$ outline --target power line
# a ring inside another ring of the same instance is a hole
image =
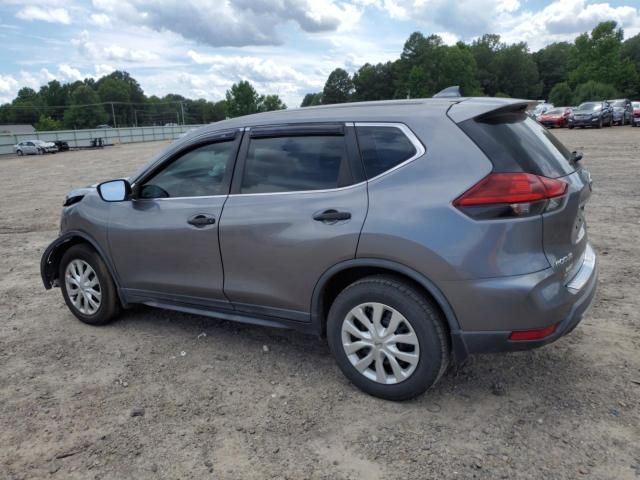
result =
[[[0,105],[0,108],[27,109],[64,109],[74,107],[102,106],[107,105],[121,105],[132,106],[141,105],[151,107],[158,105],[168,105],[183,104],[185,101],[157,102],[119,102],[116,101],[112,102],[105,102],[85,104],[75,104],[51,106],[47,105],[40,106],[34,105],[27,105],[21,106],[8,104]]]

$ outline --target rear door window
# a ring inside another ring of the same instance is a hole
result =
[[[483,151],[493,164],[495,172],[524,172],[554,178],[565,176],[575,171],[575,164],[572,160],[572,154],[562,143],[545,128],[521,111],[494,114],[462,122],[460,126],[465,132]]]
[[[245,162],[240,194],[305,191],[331,189],[342,186],[341,179],[348,175],[347,157],[344,136],[339,135],[331,136],[316,135],[312,136],[282,136],[270,138],[251,138]]]
[[[417,152],[416,148],[401,129],[393,126],[356,126],[358,141],[367,179],[370,179],[379,175],[412,158]]]

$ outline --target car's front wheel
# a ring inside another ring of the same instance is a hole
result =
[[[16,152],[18,156],[22,156],[23,154],[22,150],[17,150]]]
[[[60,262],[59,281],[65,302],[73,314],[82,322],[93,325],[102,325],[114,319],[120,311],[120,304],[115,285],[104,262],[91,246],[80,244],[71,247],[66,251]]]
[[[438,381],[448,366],[450,350],[443,317],[438,308],[419,290],[410,284],[391,276],[381,275],[367,277],[350,285],[338,295],[330,309],[327,324],[327,333],[329,346],[340,368],[350,381],[368,394],[390,400],[406,400],[421,394]]]

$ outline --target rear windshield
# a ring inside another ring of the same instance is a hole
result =
[[[552,178],[562,177],[575,171],[575,164],[572,160],[572,153],[540,124],[522,112],[514,112],[500,113],[468,120],[459,124],[463,130],[483,151],[493,164],[495,172],[525,172]]]

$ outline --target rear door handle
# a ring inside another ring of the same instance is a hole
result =
[[[202,227],[215,224],[215,217],[211,215],[203,214],[198,214],[189,218],[187,222],[191,225],[198,227]]]
[[[313,219],[317,221],[328,222],[333,222],[351,219],[351,212],[344,212],[338,211],[334,209],[330,209],[323,212],[319,213],[313,215]]]

